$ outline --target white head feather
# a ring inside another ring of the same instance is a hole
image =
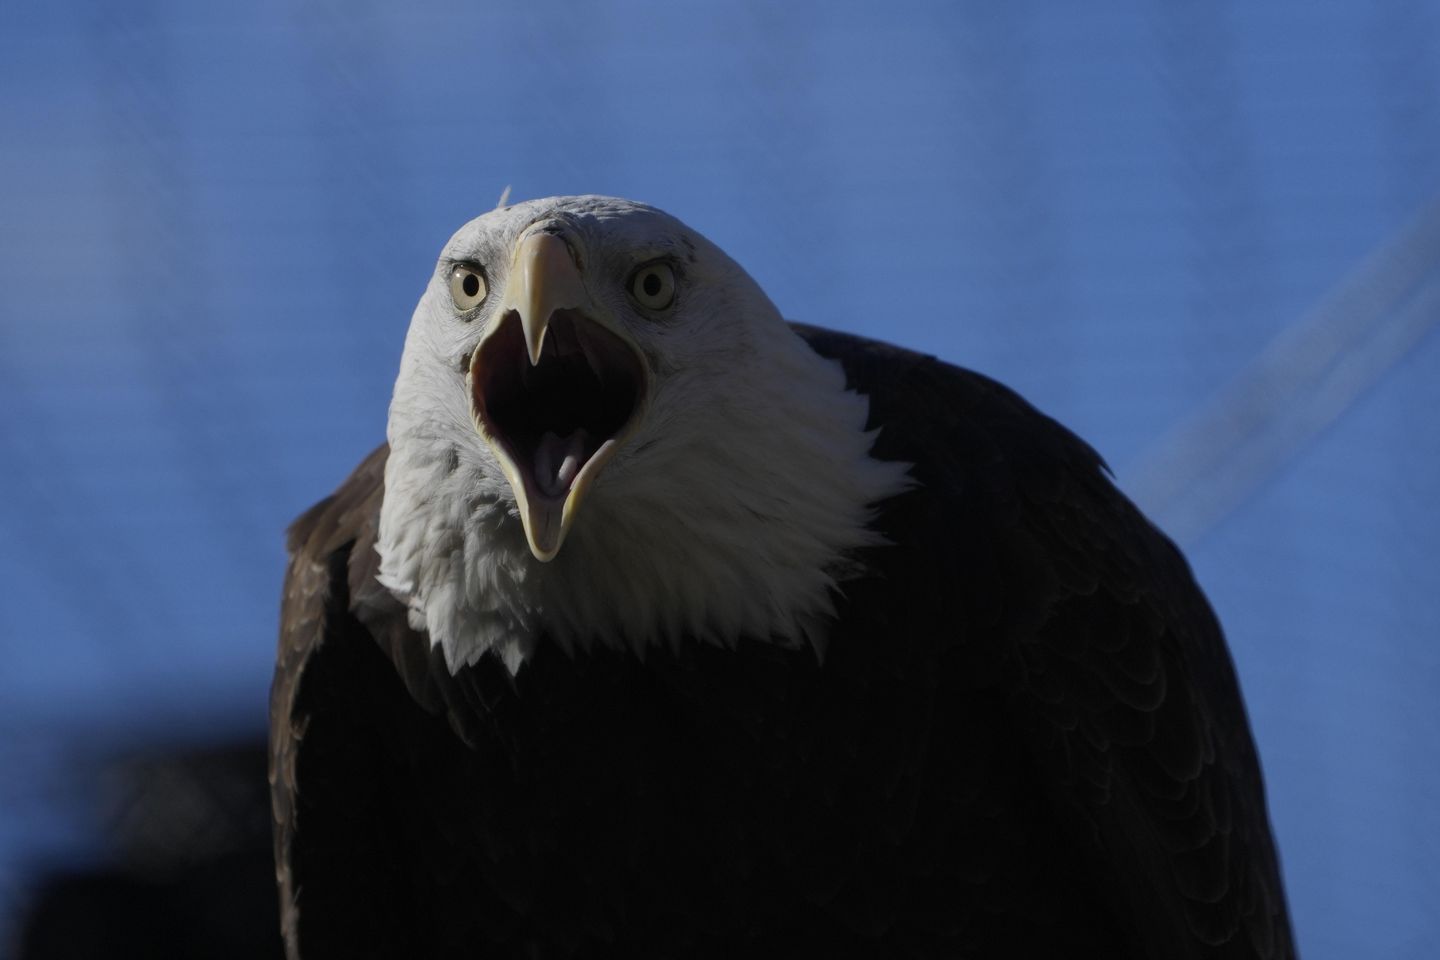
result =
[[[532,201],[493,211],[463,226],[447,245],[410,324],[389,417],[389,456],[378,543],[382,583],[409,605],[411,623],[442,647],[452,671],[491,650],[516,672],[542,633],[570,649],[606,644],[642,652],[648,645],[697,641],[729,645],[748,635],[791,646],[822,643],[837,581],[855,573],[853,552],[880,540],[868,527],[875,503],[907,487],[904,465],[871,459],[872,434],[865,431],[869,401],[846,389],[840,365],[816,355],[788,326],[756,283],[723,252],[675,219],[649,206],[612,198],[576,197]],[[527,544],[514,492],[492,448],[474,427],[465,365],[486,333],[501,321],[512,252],[527,229],[540,222],[561,222],[583,265],[585,290],[649,362],[651,391],[634,429],[595,479],[563,547],[549,562],[538,561]],[[660,258],[676,262],[678,292],[673,312],[660,320],[644,315],[629,299],[625,283],[637,265]],[[477,315],[460,316],[449,292],[449,269],[457,261],[483,264],[491,288]]]

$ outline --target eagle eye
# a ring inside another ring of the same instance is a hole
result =
[[[483,274],[477,265],[465,263],[456,263],[451,270],[449,284],[452,299],[457,309],[461,312],[469,311],[479,305],[486,297],[487,287]]]
[[[640,306],[652,310],[663,310],[672,304],[675,294],[675,278],[673,269],[667,262],[657,261],[642,266],[632,275],[629,286],[630,295]]]

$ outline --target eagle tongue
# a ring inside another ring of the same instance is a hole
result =
[[[533,459],[534,477],[538,491],[549,497],[562,497],[567,493],[570,485],[582,466],[585,458],[584,447],[589,434],[582,428],[578,428],[567,436],[562,438],[552,431],[546,431],[539,440]]]

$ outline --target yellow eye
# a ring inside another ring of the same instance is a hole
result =
[[[486,298],[487,288],[484,277],[478,267],[470,264],[459,263],[454,265],[451,271],[449,284],[453,302],[459,311],[466,312],[480,304]]]
[[[640,267],[633,275],[630,282],[630,294],[640,306],[653,310],[662,310],[670,306],[674,299],[675,291],[675,279],[673,269],[666,262],[658,261]]]

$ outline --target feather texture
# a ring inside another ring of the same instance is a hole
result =
[[[723,648],[691,636],[643,650],[558,643],[538,620],[517,673],[492,650],[451,665],[378,574],[387,449],[376,450],[340,489],[293,526],[272,708],[272,777],[283,926],[291,956],[720,956],[757,955],[921,956],[1292,957],[1293,949],[1257,760],[1223,635],[1180,554],[1113,487],[1092,450],[999,384],[924,356],[816,328],[796,328],[816,355],[841,364],[849,388],[867,397],[874,459],[908,466],[915,485],[884,500],[824,619],[826,655],[739,630]]]

